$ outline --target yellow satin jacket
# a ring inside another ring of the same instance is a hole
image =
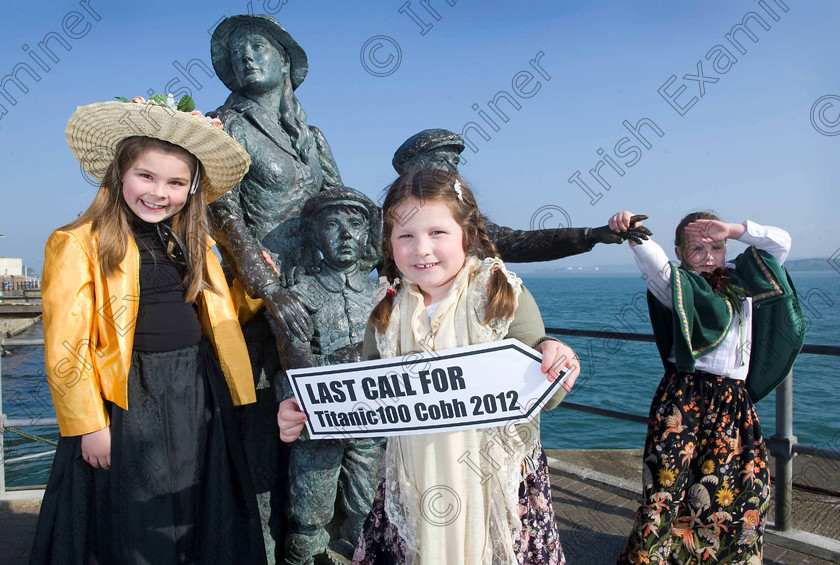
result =
[[[135,242],[130,238],[118,273],[107,278],[100,271],[98,259],[98,235],[91,235],[91,224],[87,223],[71,231],[55,231],[46,244],[42,284],[43,318],[46,370],[61,434],[67,436],[86,434],[109,426],[109,421],[103,398],[127,410],[127,385],[139,299],[139,253]],[[202,291],[197,301],[202,332],[213,344],[235,405],[253,403],[256,398],[249,357],[233,303],[218,258],[209,248],[216,243],[208,237],[207,267],[210,280],[222,295],[206,290]]]

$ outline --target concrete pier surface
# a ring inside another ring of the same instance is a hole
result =
[[[8,317],[0,317],[0,339],[13,337],[25,331],[36,324],[41,319],[38,315],[37,317],[22,318]]]
[[[626,543],[641,496],[641,478],[642,450],[547,450],[555,510],[568,565],[601,565],[614,563]],[[801,455],[794,458],[794,482],[806,488],[794,488],[792,523],[797,531],[779,534],[769,526],[765,535],[764,564],[817,565],[840,563],[840,496],[811,492],[807,489],[814,486],[822,490],[840,492],[840,462],[827,459]],[[771,503],[767,521],[772,522],[775,508]],[[775,465],[771,457],[771,474]]]
[[[554,506],[568,565],[608,565],[614,563],[623,548],[631,527],[641,491],[641,450],[548,450]],[[828,565],[840,562],[840,497],[828,494],[795,488],[792,522],[797,531],[786,534],[775,533],[770,527],[765,537],[764,564],[769,565]],[[18,565],[27,562],[43,491],[10,491],[0,502],[0,564]],[[808,456],[798,456],[795,460],[795,482],[807,487],[817,486],[821,490],[840,492],[840,462]],[[771,507],[769,517],[772,522],[773,511]]]
[[[42,314],[42,303],[40,294],[40,290],[29,290],[23,291],[18,290],[10,291],[0,292],[0,337],[10,337],[15,335],[15,328],[19,326],[15,322],[19,320],[27,321],[39,319]]]

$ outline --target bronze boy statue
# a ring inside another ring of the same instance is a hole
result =
[[[294,276],[297,282],[288,287],[289,293],[309,311],[313,334],[309,342],[300,341],[278,332],[278,347],[283,368],[330,365],[359,360],[364,333],[373,304],[373,294],[379,284],[367,277],[381,252],[382,234],[380,210],[369,198],[355,190],[344,187],[316,194],[306,202],[301,213],[302,243],[314,248],[322,257],[318,265]],[[290,494],[289,503],[290,518],[286,536],[286,559],[288,564],[306,564],[323,560],[328,543],[333,550],[349,558],[374,498],[384,451],[384,439],[319,440],[299,439],[291,444],[289,471]],[[281,394],[284,399],[292,396],[287,379],[282,379]],[[341,524],[333,521],[335,508],[343,512]]]

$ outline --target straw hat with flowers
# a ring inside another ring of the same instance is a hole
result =
[[[194,155],[203,166],[199,185],[204,201],[209,202],[216,200],[238,183],[247,171],[251,162],[248,153],[222,129],[219,119],[206,117],[196,110],[191,97],[185,96],[177,101],[170,95],[155,95],[149,100],[138,97],[130,101],[124,98],[114,101],[98,103],[78,107],[68,122],[66,132],[67,142],[83,169],[100,183],[115,156],[117,145],[127,137],[142,136],[160,139],[182,147]]]

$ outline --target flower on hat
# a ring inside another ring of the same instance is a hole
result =
[[[184,95],[180,99],[176,100],[173,95],[170,93],[166,95],[159,94],[153,95],[147,100],[140,96],[135,97],[130,101],[124,97],[114,97],[117,99],[127,103],[154,105],[166,107],[174,111],[179,111],[187,113],[191,116],[202,119],[211,126],[219,128],[223,128],[222,122],[217,118],[212,118],[203,114],[195,108],[194,100],[188,95]]]

